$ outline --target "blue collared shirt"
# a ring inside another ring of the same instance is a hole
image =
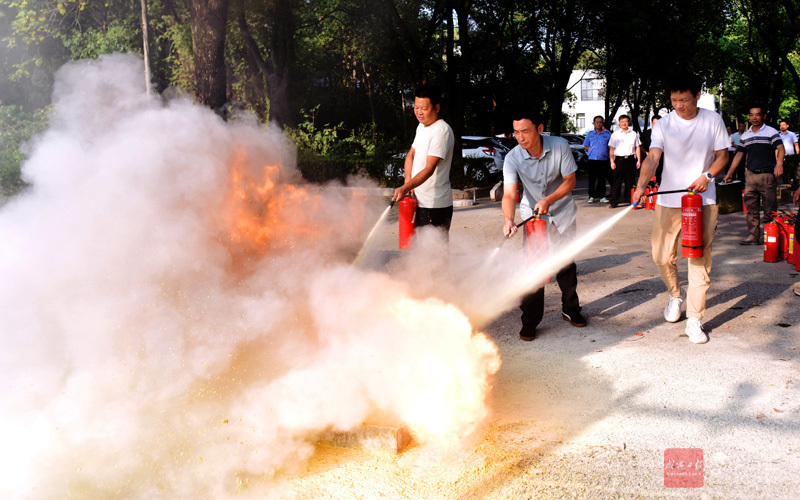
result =
[[[583,145],[589,147],[588,152],[588,158],[591,160],[609,160],[609,152],[608,143],[611,137],[611,132],[607,130],[604,130],[598,133],[593,129],[587,133]]]
[[[521,183],[524,189],[524,194],[520,204],[520,214],[523,219],[530,217],[537,202],[556,191],[565,177],[576,172],[577,168],[567,141],[562,138],[542,135],[543,151],[541,158],[532,157],[527,151],[518,145],[507,154],[503,166],[504,181],[506,185]],[[570,192],[568,194],[551,205],[548,211],[552,222],[560,234],[570,227],[575,223],[577,207]]]

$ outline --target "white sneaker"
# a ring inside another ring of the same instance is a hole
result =
[[[589,203],[594,203],[595,201],[596,200],[592,197],[589,197],[587,201]]]
[[[699,319],[691,317],[687,319],[687,323],[685,328],[685,332],[691,342],[696,344],[700,344],[708,342],[708,338],[706,334],[703,330],[702,326]]]
[[[667,322],[676,322],[680,319],[681,313],[681,305],[683,301],[682,295],[679,297],[674,297],[670,296],[668,304],[664,310],[664,317]]]

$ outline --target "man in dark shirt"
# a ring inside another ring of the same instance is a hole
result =
[[[748,237],[738,243],[742,245],[760,245],[760,212],[762,201],[765,214],[765,223],[772,220],[772,213],[777,210],[777,179],[783,174],[783,162],[785,153],[783,143],[777,130],[764,124],[765,113],[763,107],[757,106],[750,109],[749,116],[751,126],[741,137],[736,154],[724,179],[725,182],[730,182],[738,165],[747,153],[744,200],[747,210],[747,221]]]

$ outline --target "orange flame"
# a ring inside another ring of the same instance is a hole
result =
[[[267,165],[253,168],[246,150],[237,149],[229,163],[231,192],[227,210],[229,219],[228,228],[231,242],[241,251],[251,254],[264,255],[269,249],[284,247],[296,237],[314,238],[315,234],[312,228],[305,224],[291,224],[290,220],[296,220],[299,214],[314,208],[319,202],[318,197],[314,196],[305,188],[282,182],[280,165]]]

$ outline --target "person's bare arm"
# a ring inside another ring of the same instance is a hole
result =
[[[610,145],[609,150],[610,166],[613,171],[615,168],[615,157],[614,153],[615,151],[615,147]]]
[[[554,203],[568,194],[575,188],[576,182],[576,174],[572,173],[564,177],[561,184],[559,186],[554,192],[538,201],[534,207],[534,211],[538,210],[539,215],[543,215],[547,214],[550,206]]]
[[[727,149],[714,151],[715,159],[709,168],[708,173],[715,177],[724,169],[728,159],[728,154]],[[709,183],[714,181],[709,179],[704,175],[700,175],[689,187],[690,190],[696,192],[705,192]]]
[[[782,143],[776,149],[776,165],[774,171],[774,175],[777,177],[783,175],[783,165],[785,154],[785,149]]]
[[[396,189],[392,201],[400,201],[404,197],[406,193],[422,184],[432,176],[437,166],[442,159],[435,156],[428,155],[426,162],[426,166],[412,178],[406,177],[406,182],[400,187]]]
[[[517,229],[514,221],[516,209],[516,202],[517,184],[504,184],[504,190],[501,205],[504,218],[503,233],[506,237],[512,237],[517,231]]]
[[[731,162],[731,166],[728,171],[723,180],[727,183],[731,181],[734,173],[739,164],[744,156],[744,152],[738,151]]]

